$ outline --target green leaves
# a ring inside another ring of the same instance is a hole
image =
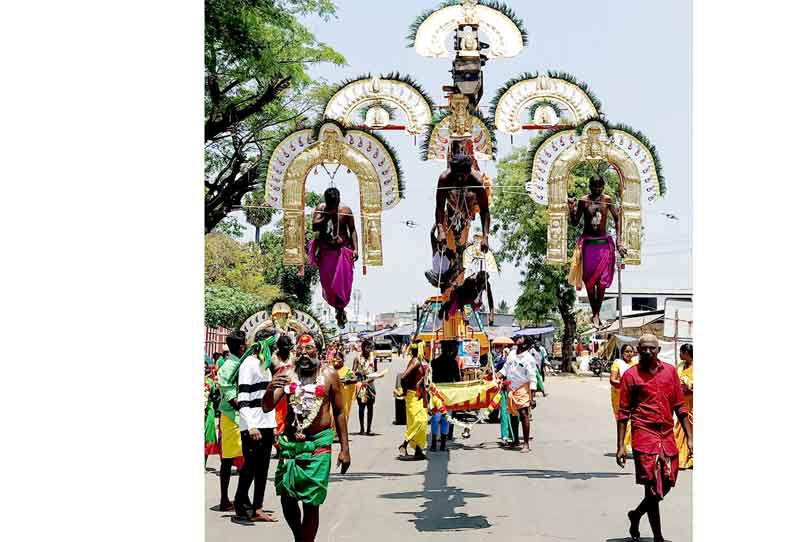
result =
[[[235,287],[223,286],[205,286],[205,325],[209,327],[223,326],[232,329],[237,328],[251,315],[265,308],[267,304],[263,299],[256,295],[245,292]]]
[[[263,190],[249,193],[244,197],[244,211],[247,222],[257,228],[263,227],[271,222],[276,210],[266,206],[265,194]]]

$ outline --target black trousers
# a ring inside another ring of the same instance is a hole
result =
[[[262,507],[263,503],[274,436],[274,428],[260,429],[261,438],[257,441],[253,440],[248,431],[241,431],[241,437],[244,460],[244,464],[239,474],[238,485],[235,497],[236,506],[243,505],[250,506],[251,502],[248,495],[251,484],[254,483],[254,497],[252,505],[254,511]]]

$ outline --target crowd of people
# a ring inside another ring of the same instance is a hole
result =
[[[259,330],[250,345],[241,331],[234,331],[226,339],[228,352],[214,354],[205,369],[205,457],[215,453],[221,455],[219,511],[233,511],[238,518],[254,522],[272,522],[277,520],[262,509],[272,452],[276,449],[275,493],[281,498],[283,514],[297,540],[314,540],[319,522],[319,508],[326,499],[331,463],[331,444],[338,441],[340,448],[337,464],[343,474],[349,467],[348,418],[354,398],[358,406],[359,435],[372,435],[376,394],[374,380],[383,376],[372,353],[372,343],[365,339],[358,350],[337,342],[322,348],[311,334],[300,335],[294,344],[290,335]],[[639,540],[639,520],[647,513],[655,541],[662,541],[659,501],[675,486],[678,470],[692,468],[693,345],[685,343],[679,352],[682,362],[678,369],[658,359],[659,345],[653,334],[641,337],[638,346],[624,345],[610,372],[611,402],[617,430],[616,462],[623,468],[630,452],[634,458],[637,482],[646,490],[640,505],[628,512],[631,540]],[[446,452],[454,433],[455,417],[428,385],[460,382],[462,373],[458,360],[458,341],[441,341],[439,355],[427,362],[422,342],[413,342],[406,348],[410,358],[394,392],[405,401],[406,431],[398,449],[399,460],[427,460],[426,450]],[[537,338],[518,336],[510,346],[494,345],[492,372],[485,377],[498,383],[500,398],[500,445],[530,454],[532,412],[537,394],[548,395],[545,384],[549,353]],[[234,498],[230,500],[229,485],[234,467],[240,472]]]

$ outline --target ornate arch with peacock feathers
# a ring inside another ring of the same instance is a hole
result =
[[[538,141],[530,152],[527,165],[530,178],[525,188],[535,202],[547,206],[549,215],[547,257],[548,263],[563,264],[567,262],[568,209],[567,204],[568,185],[570,174],[574,167],[583,162],[599,164],[605,162],[613,166],[618,173],[621,205],[620,211],[623,223],[621,243],[629,250],[624,262],[631,265],[639,265],[641,261],[642,213],[642,201],[651,202],[666,192],[660,164],[653,145],[640,133],[624,125],[610,126],[606,121],[590,120],[582,123],[575,128],[549,131]]]
[[[288,135],[276,146],[263,166],[266,202],[274,208],[282,209],[284,213],[284,263],[288,265],[303,265],[305,258],[305,181],[312,169],[322,164],[338,164],[346,167],[358,178],[360,195],[362,248],[364,265],[383,266],[383,256],[381,234],[381,210],[393,208],[404,196],[403,176],[396,154],[388,144],[376,135],[366,130],[348,128],[336,121],[327,119],[317,124],[313,129],[302,129]]]

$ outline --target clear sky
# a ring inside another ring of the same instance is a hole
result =
[[[601,102],[608,121],[624,123],[644,133],[657,148],[667,183],[667,196],[643,209],[645,233],[641,266],[624,271],[624,288],[691,288],[692,207],[691,128],[691,6],[689,1],[637,2],[626,0],[569,0],[565,5],[514,0],[507,2],[523,20],[530,40],[517,58],[488,61],[484,73],[485,93],[480,105],[485,112],[492,96],[505,81],[525,71],[559,70],[568,72],[587,83]],[[383,213],[384,267],[368,268],[366,278],[357,267],[354,288],[361,291],[361,314],[408,309],[412,302],[421,301],[433,292],[423,275],[430,263],[429,231],[433,223],[435,183],[444,166],[440,162],[420,162],[418,146],[407,133],[385,132],[399,154],[405,176],[406,198],[396,207]],[[406,47],[405,35],[415,16],[438,2],[411,0],[395,1],[337,0],[338,18],[327,22],[312,18],[306,21],[319,40],[326,42],[344,55],[349,67],[317,67],[312,76],[334,82],[367,72],[384,74],[393,70],[412,75],[439,104],[442,100],[441,86],[450,83],[450,59],[425,59]],[[508,265],[492,282],[496,302],[504,298],[512,307],[519,294],[520,270]],[[334,179],[344,201],[358,214],[359,196],[355,177],[343,171]],[[326,172],[309,176],[307,188],[321,193],[330,183]],[[498,133],[499,152],[503,157],[511,149],[510,138]],[[529,134],[514,138],[513,146],[528,145]],[[484,163],[489,176],[495,177],[495,162]],[[420,225],[412,230],[403,223],[409,219]],[[679,220],[667,219],[662,213],[673,213]]]

